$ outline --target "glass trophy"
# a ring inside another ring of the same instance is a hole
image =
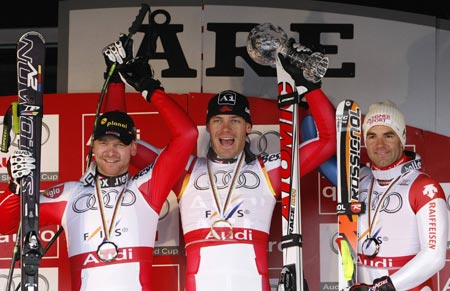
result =
[[[274,66],[276,62],[276,58],[278,53],[289,57],[291,63],[294,64],[303,71],[303,75],[308,81],[316,83],[320,81],[324,76],[327,70],[329,62],[328,57],[319,52],[311,52],[311,50],[299,44],[294,44],[289,47],[287,35],[282,28],[271,23],[263,23],[255,27],[250,31],[247,42],[247,51],[250,56],[257,64]]]

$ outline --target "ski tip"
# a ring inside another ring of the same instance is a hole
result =
[[[37,37],[38,38],[43,42],[41,43],[45,43],[45,40],[41,32],[35,30],[31,30],[24,33],[19,37],[19,41],[23,40],[27,38]]]
[[[360,111],[359,108],[360,108],[359,104],[355,101],[351,99],[345,99],[341,101],[336,108],[336,115],[337,119],[343,118],[342,117],[346,111],[350,110],[355,111],[357,110],[358,112]]]
[[[346,106],[347,107],[351,107],[353,105],[358,105],[358,104],[355,100],[351,99],[347,99],[349,98],[342,100],[338,105],[338,107],[342,107]]]

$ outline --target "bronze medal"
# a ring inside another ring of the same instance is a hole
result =
[[[113,242],[109,241],[104,241],[99,245],[97,250],[97,254],[100,260],[104,262],[111,262],[115,260],[118,255],[118,248]]]

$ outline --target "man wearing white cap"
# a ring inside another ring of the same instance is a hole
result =
[[[360,200],[366,203],[366,212],[360,215],[359,224],[358,263],[357,281],[362,283],[350,287],[351,291],[360,291],[377,290],[381,291],[402,290],[426,291],[437,290],[431,279],[445,265],[448,224],[448,213],[444,192],[439,183],[421,170],[421,160],[418,154],[405,150],[406,138],[405,118],[393,102],[386,101],[371,105],[363,123],[363,131],[368,155],[371,162],[369,167],[361,168]]]

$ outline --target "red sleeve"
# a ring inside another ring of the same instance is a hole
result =
[[[126,100],[125,83],[109,83],[107,93],[104,100],[103,108],[103,112],[118,110],[125,112],[127,112],[126,104]],[[138,148],[137,155],[132,157],[130,164],[136,169],[140,170],[146,167],[150,163],[154,161],[159,153],[159,149],[157,149],[150,145],[142,141],[138,141]]]
[[[336,152],[336,136],[335,113],[335,109],[333,105],[321,89],[317,89],[310,92],[305,95],[308,104],[317,129],[317,138],[304,144],[300,148],[300,176],[304,176],[314,170],[324,162],[333,156]]]
[[[445,194],[442,188],[438,182],[429,176],[425,174],[420,174],[411,186],[409,194],[409,202],[411,206],[415,213],[416,213],[425,205],[431,201],[435,199],[441,199],[446,200]]]
[[[13,193],[9,190],[9,187],[6,187],[4,193],[0,195],[0,221],[2,221],[0,224],[0,234],[12,234],[17,233],[19,225],[20,219],[20,196]]]
[[[189,117],[185,111],[162,90],[156,90],[151,97],[151,103],[156,106],[162,118],[169,128],[170,139],[168,144],[158,157],[155,165],[153,169],[151,180],[145,187],[150,187],[141,192],[150,194],[149,201],[154,209],[159,210],[176,182],[185,171],[185,167],[197,141],[198,133],[197,127]]]
[[[307,93],[305,96],[307,101],[317,129],[317,138],[308,141],[300,146],[299,152],[300,158],[300,177],[302,177],[314,170],[330,158],[336,153],[336,137],[335,114],[335,108],[321,89],[317,89]],[[280,165],[268,171],[269,178],[275,193],[281,194]]]
[[[155,161],[158,155],[161,151],[161,150],[142,140],[137,139],[137,151],[136,155],[131,158],[130,164],[134,167],[139,171],[146,167],[147,166],[154,161]]]
[[[105,96],[103,106],[103,110],[101,111],[106,112],[116,110],[127,112],[126,106],[125,89],[125,84],[123,83],[115,83],[109,82],[107,92]]]

